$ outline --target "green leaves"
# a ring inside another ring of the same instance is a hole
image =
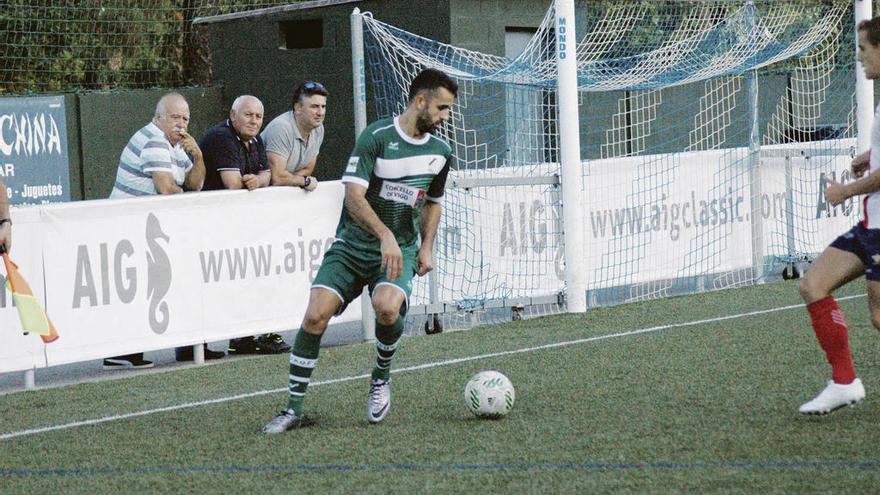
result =
[[[0,14],[0,93],[32,93],[86,90],[105,90],[156,87],[174,87],[210,83],[210,67],[202,67],[210,57],[204,33],[191,26],[195,17],[247,10],[291,2],[280,0],[156,0],[148,2],[129,0],[110,2],[95,0],[40,2],[25,0],[9,0]]]

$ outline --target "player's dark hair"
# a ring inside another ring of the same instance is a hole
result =
[[[302,103],[302,99],[315,95],[319,95],[327,97],[329,93],[321,83],[313,81],[306,81],[297,86],[292,97],[292,108],[298,103]]]
[[[458,83],[445,73],[439,70],[429,68],[421,71],[412,81],[409,89],[408,102],[412,102],[420,92],[426,90],[432,92],[441,87],[447,89],[453,96],[457,96],[458,88]]]
[[[859,31],[865,31],[867,36],[867,41],[872,45],[876,46],[880,45],[880,16],[868,20],[864,20],[859,23],[858,28]]]

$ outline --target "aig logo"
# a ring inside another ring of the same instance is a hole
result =
[[[135,250],[132,240],[122,239],[113,243],[101,242],[96,249],[87,245],[78,245],[77,250],[72,305],[73,309],[131,303],[137,298],[139,287],[139,273],[143,273],[144,265],[138,262],[145,261],[147,283],[145,296],[149,303],[147,319],[153,332],[160,335],[167,330],[170,322],[170,312],[168,303],[164,299],[170,289],[172,278],[171,264],[165,249],[170,243],[170,237],[164,233],[157,217],[152,213],[147,216],[145,228],[145,240],[147,248],[143,255]]]

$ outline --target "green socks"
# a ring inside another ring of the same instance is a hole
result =
[[[402,317],[398,316],[397,320],[390,326],[381,325],[377,320],[376,325],[376,345],[377,351],[376,364],[372,373],[372,378],[377,379],[388,380],[390,376],[390,367],[395,352],[399,344],[400,338],[403,332],[404,322]]]
[[[288,410],[293,410],[297,416],[302,416],[302,405],[306,390],[310,381],[310,377],[315,367],[320,348],[321,336],[311,334],[300,329],[295,338],[290,355],[289,390]]]

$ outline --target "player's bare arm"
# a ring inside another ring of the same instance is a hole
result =
[[[423,276],[434,269],[433,246],[442,210],[442,204],[429,201],[422,207],[420,214],[420,228],[421,242],[418,254],[418,275]]]
[[[382,268],[390,280],[395,280],[401,276],[403,261],[402,252],[393,233],[381,220],[366,200],[366,194],[367,188],[347,181],[345,185],[345,195],[344,204],[347,211],[361,226],[380,240],[380,246],[382,257]]]
[[[870,148],[869,150],[856,156],[851,163],[851,171],[853,175],[857,178],[861,178],[864,174],[869,168],[870,158]]]
[[[838,182],[826,176],[825,199],[834,206],[839,205],[849,198],[855,196],[871,193],[876,191],[880,191],[880,169],[855,181],[844,184]]]

